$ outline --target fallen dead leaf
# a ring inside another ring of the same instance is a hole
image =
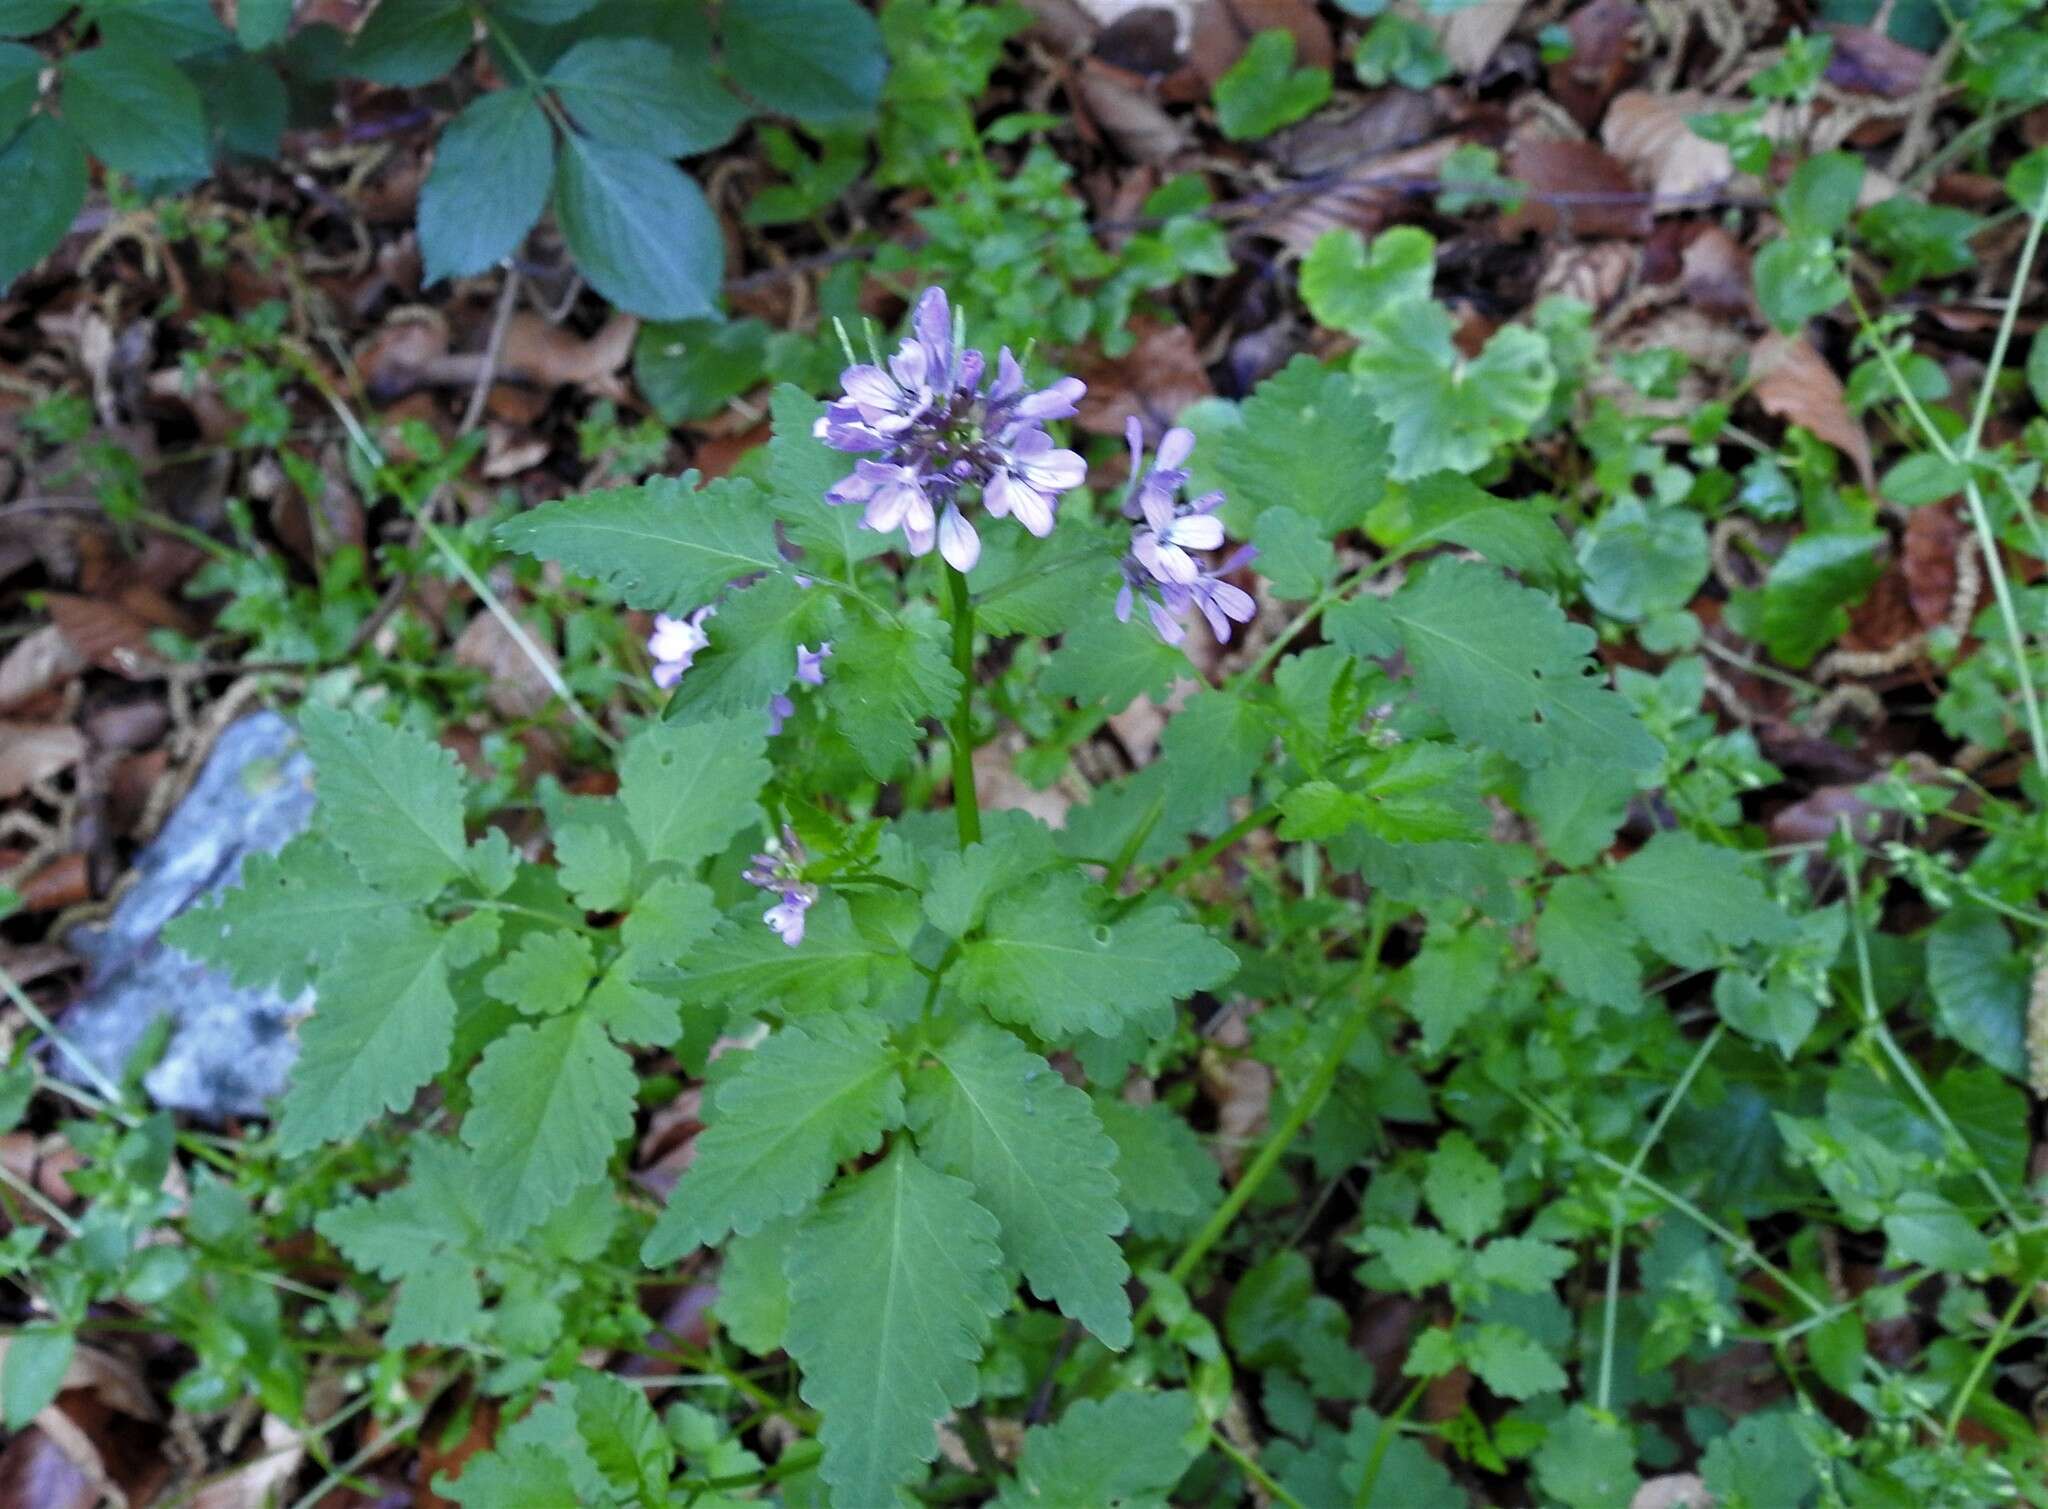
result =
[[[14,1436],[0,1454],[0,1503],[25,1509],[93,1509],[102,1502],[100,1490],[48,1433],[32,1426]]]
[[[456,664],[486,672],[490,683],[485,695],[493,708],[506,717],[523,719],[536,716],[554,696],[546,675],[493,612],[480,609],[455,641],[452,654]],[[544,627],[530,622],[525,625],[529,639],[552,669],[559,664]]]
[[[1653,213],[1671,213],[1697,208],[1699,199],[1725,187],[1734,175],[1728,148],[1695,135],[1687,123],[1689,117],[1735,107],[1693,90],[1662,94],[1633,89],[1617,96],[1610,104],[1601,127],[1601,143],[1631,171],[1637,181],[1654,193]]]
[[[83,758],[85,751],[84,739],[77,729],[67,725],[0,722],[0,799],[15,797],[34,783],[63,773]]]
[[[1635,0],[1593,0],[1573,13],[1564,24],[1572,42],[1570,56],[1549,66],[1547,81],[1551,95],[1587,130],[1594,129],[1607,105],[1626,80],[1634,62],[1634,42],[1645,15]]]
[[[87,856],[82,852],[73,851],[54,858],[18,884],[21,905],[25,912],[42,913],[59,911],[90,899],[91,891]]]
[[[1214,393],[1188,327],[1141,319],[1133,324],[1137,344],[1122,358],[1099,362],[1079,374],[1088,387],[1075,418],[1078,425],[1094,434],[1122,436],[1127,418],[1135,416],[1153,426],[1167,426],[1189,405]]]
[[[1463,79],[1479,74],[1514,27],[1528,0],[1479,0],[1438,15],[1433,7],[1426,8],[1422,23],[1433,30],[1454,73]]]
[[[1124,156],[1139,164],[1165,161],[1187,143],[1187,128],[1154,98],[1139,77],[1091,58],[1083,60],[1073,79],[1079,102],[1094,125]]]
[[[1967,530],[1951,503],[1918,507],[1907,513],[1900,558],[1911,608],[1922,627],[1931,629],[1949,621],[1958,590],[1960,554],[1965,545]],[[1974,605],[1965,606],[1966,615]]]
[[[1230,1178],[1235,1179],[1250,1149],[1266,1125],[1270,1112],[1274,1082],[1272,1068],[1250,1057],[1226,1056],[1207,1048],[1201,1054],[1200,1069],[1204,1093],[1216,1108],[1218,1134],[1211,1146]]]
[[[1820,786],[1800,800],[1778,811],[1769,821],[1768,830],[1774,844],[1824,843],[1835,835],[1843,818],[1874,833],[1877,827],[1878,810],[1862,795],[1862,785],[1837,785]]]
[[[1074,798],[1058,784],[1041,790],[1033,787],[1017,775],[1013,764],[1022,747],[1022,739],[1013,732],[974,751],[975,788],[983,810],[1024,810],[1055,830],[1064,829]]]
[[[1259,143],[1262,151],[1286,173],[1297,178],[1344,171],[1372,157],[1429,141],[1444,118],[1434,96],[1427,92],[1391,87],[1376,91],[1354,105],[1328,108],[1292,127],[1288,127]]]
[[[192,1509],[267,1509],[283,1501],[283,1491],[305,1460],[301,1434],[278,1416],[266,1414],[260,1430],[261,1451],[257,1456],[199,1491],[192,1501]],[[427,1444],[422,1441],[422,1460],[427,1460]]]
[[[1753,292],[1750,255],[1727,231],[1717,225],[1706,225],[1686,245],[1680,255],[1680,283],[1688,301],[1704,313],[1749,317],[1759,314]]]
[[[1846,91],[1896,99],[1909,97],[1921,86],[1931,60],[1930,56],[1893,40],[1882,32],[1868,27],[1843,24],[1827,24],[1824,28],[1834,39],[1825,74],[1828,82]]]
[[[1559,294],[1577,299],[1597,311],[1603,311],[1628,288],[1637,271],[1641,250],[1629,241],[1611,240],[1588,245],[1565,244],[1553,247],[1538,278],[1537,295]]]
[[[1459,145],[1454,137],[1446,136],[1412,148],[1362,161],[1327,181],[1309,183],[1261,228],[1297,255],[1305,255],[1326,231],[1339,228],[1353,228],[1369,238],[1383,228],[1419,191],[1434,184],[1445,160]]]
[[[1507,158],[1507,175],[1528,185],[1533,192],[1514,213],[1503,218],[1502,233],[1510,236],[1529,226],[1546,235],[1561,234],[1582,239],[1642,237],[1649,230],[1649,208],[1626,166],[1614,155],[1592,142],[1533,137],[1514,144]]]
[[[86,666],[87,660],[54,623],[35,630],[16,643],[0,661],[0,711],[8,710],[70,679]]]
[[[148,643],[154,624],[127,604],[112,598],[49,593],[46,604],[54,626],[84,660],[101,669],[132,676],[146,669],[160,659]]]
[[[554,324],[534,312],[518,311],[509,320],[500,355],[500,370],[549,387],[572,386],[587,387],[600,396],[619,396],[611,379],[630,359],[640,322],[630,315],[614,314],[597,332],[586,339],[567,326]]]
[[[1805,428],[1850,457],[1866,490],[1876,491],[1869,438],[1863,428],[1848,412],[1843,384],[1825,360],[1805,339],[1772,333],[1759,340],[1750,351],[1755,397],[1767,413]]]

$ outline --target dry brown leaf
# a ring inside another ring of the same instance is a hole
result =
[[[1722,226],[1706,225],[1685,245],[1680,258],[1680,284],[1690,304],[1709,314],[1749,317],[1759,314],[1752,289],[1750,255]]]
[[[148,644],[152,624],[124,603],[109,598],[53,593],[46,600],[52,623],[80,657],[102,669],[129,676],[144,671],[160,659]]]
[[[1376,91],[1353,105],[1331,107],[1260,142],[1260,149],[1288,175],[1299,178],[1346,170],[1372,157],[1428,141],[1443,118],[1435,97],[1427,92],[1391,87]]]
[[[0,1501],[12,1509],[95,1509],[102,1501],[101,1492],[89,1476],[73,1463],[57,1441],[40,1429],[32,1427],[14,1436],[0,1456]]]
[[[1626,241],[1606,241],[1588,245],[1560,245],[1553,247],[1538,278],[1537,295],[1559,294],[1576,299],[1597,311],[1604,310],[1625,291],[1636,274],[1640,260],[1640,247]]]
[[[0,661],[0,711],[8,710],[37,695],[72,678],[87,665],[87,660],[54,623],[35,630],[16,643]]]
[[[83,736],[73,726],[54,724],[25,724],[0,721],[0,800],[17,796],[33,783],[61,774],[83,759],[85,748]]]
[[[1916,507],[1907,515],[1901,552],[1902,568],[1913,613],[1923,628],[1933,628],[1949,621],[1958,590],[1960,555],[1968,532],[1951,504]]]
[[[1601,126],[1601,143],[1631,171],[1637,181],[1655,194],[1654,213],[1672,213],[1698,207],[1697,200],[1726,186],[1734,174],[1728,148],[1696,136],[1686,122],[1692,116],[1735,107],[1693,90],[1662,94],[1634,89],[1617,96],[1610,105]]]
[[[1133,323],[1136,345],[1122,358],[1097,362],[1079,374],[1088,387],[1075,418],[1080,427],[1095,434],[1122,435],[1127,418],[1136,416],[1153,426],[1167,426],[1191,403],[1212,395],[1213,390],[1190,331],[1183,325],[1141,320]]]
[[[1226,1057],[1212,1049],[1203,1050],[1200,1060],[1200,1075],[1205,1095],[1216,1107],[1218,1134],[1211,1146],[1228,1174],[1234,1178],[1268,1120],[1274,1083],[1272,1068],[1250,1057]]]
[[[455,642],[452,654],[456,664],[482,671],[490,678],[486,696],[493,708],[505,717],[521,719],[537,716],[554,695],[545,674],[495,614],[486,609],[478,611]],[[530,622],[524,625],[530,639],[551,670],[560,665],[543,627]]]
[[[1137,76],[1091,59],[1084,59],[1073,80],[1080,104],[1099,131],[1129,160],[1141,163],[1163,162],[1187,144],[1187,127],[1162,107]]]
[[[1074,800],[1059,784],[1042,790],[1032,786],[1016,774],[1014,763],[1023,746],[1023,739],[1012,731],[998,740],[980,747],[974,754],[974,780],[980,806],[985,810],[1023,810],[1055,830],[1064,828]]]
[[[1624,83],[1633,65],[1634,41],[1645,15],[1635,0],[1593,0],[1573,13],[1565,23],[1572,45],[1569,57],[1549,66],[1547,80],[1550,93],[1584,129],[1594,129],[1607,105]]]
[[[1759,340],[1750,351],[1755,397],[1767,413],[1805,428],[1850,457],[1866,490],[1876,491],[1868,435],[1848,411],[1843,384],[1825,360],[1805,339],[1772,333]]]
[[[261,1452],[251,1460],[198,1492],[192,1502],[192,1509],[267,1509],[285,1501],[283,1492],[304,1461],[305,1454],[301,1434],[278,1416],[265,1414],[260,1433]]]
[[[1628,170],[1618,158],[1592,142],[1533,137],[1517,142],[1508,153],[1506,174],[1528,185],[1533,194],[1502,224],[1503,233],[1513,235],[1526,225],[1546,235],[1559,234],[1579,238],[1638,238],[1649,232],[1649,208]]]
[[[1411,202],[1417,188],[1435,183],[1444,162],[1460,143],[1448,136],[1412,148],[1363,161],[1332,181],[1308,187],[1262,227],[1263,233],[1274,238],[1298,255],[1306,255],[1319,237],[1330,229],[1351,228],[1370,238]]]
[[[579,386],[615,398],[618,385],[610,380],[630,359],[640,322],[631,315],[615,314],[596,333],[586,339],[567,326],[554,324],[537,314],[519,310],[509,320],[500,355],[500,373],[516,375],[546,387]]]
[[[1824,26],[1834,39],[1825,74],[1827,81],[1848,92],[1876,95],[1890,100],[1911,96],[1921,85],[1931,60],[1930,56],[1893,40],[1882,32],[1867,27],[1842,24],[1831,24]]]
[[[1441,15],[1427,10],[1422,18],[1423,24],[1435,32],[1441,47],[1455,74],[1464,79],[1479,74],[1514,27],[1528,0],[1478,0]]]

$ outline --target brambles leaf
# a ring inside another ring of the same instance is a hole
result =
[[[462,1124],[463,1140],[477,1152],[477,1179],[492,1194],[484,1217],[493,1234],[506,1239],[536,1224],[581,1187],[601,1175],[617,1142],[630,1134],[638,1080],[628,1055],[613,1043],[593,1015],[581,1012],[551,1017],[537,1025],[516,1027],[492,1043],[469,1078],[476,1102]]]
[[[1130,1338],[1130,1304],[1123,1287],[1130,1274],[1114,1238],[1127,1224],[1110,1167],[1116,1155],[1084,1092],[1068,1084],[1049,1064],[1008,1033],[978,1023],[933,1053],[937,1066],[916,1076],[909,1112],[921,1152],[939,1168],[969,1180],[979,1199],[1000,1221],[1003,1246],[1040,1297],[1051,1301],[1113,1348],[1127,1345]]]
[[[802,1211],[825,1187],[839,1163],[875,1149],[883,1133],[903,1119],[902,1088],[895,1059],[876,1020],[865,1017],[822,1016],[799,1027],[787,1027],[749,1054],[736,1074],[717,1089],[709,1126],[699,1139],[695,1160],[684,1173],[642,1250],[643,1262],[658,1267],[733,1230],[747,1236],[775,1218]]]
[[[1360,656],[1383,657],[1405,650],[1420,699],[1439,712],[1460,737],[1494,748],[1531,769],[1562,758],[1577,758],[1635,771],[1656,770],[1663,750],[1622,699],[1595,679],[1589,654],[1596,640],[1593,630],[1567,620],[1553,599],[1540,591],[1512,583],[1488,566],[1444,559],[1433,563],[1386,602],[1363,596],[1331,612],[1328,625],[1336,642]]]
[[[571,131],[556,162],[555,214],[580,270],[592,286],[614,304],[647,318],[675,320],[715,315],[724,262],[723,243],[717,220],[699,187],[668,158],[644,147],[616,145]]]
[[[110,167],[143,181],[182,182],[204,177],[212,167],[204,103],[190,79],[159,53],[127,43],[110,43],[71,54],[62,65],[64,117],[95,155]]]
[[[692,69],[672,49],[646,37],[594,37],[579,40],[551,66],[545,80],[580,128],[603,141],[675,158],[708,151],[727,142],[747,116],[745,107],[706,70]]]
[[[554,149],[553,134],[538,103],[527,89],[505,89],[479,96],[445,127],[436,145],[433,167],[421,188],[418,207],[418,231],[425,283],[479,273],[515,251],[544,209]]]
[[[864,118],[877,105],[888,64],[876,19],[852,0],[750,0],[749,4],[721,13],[721,39],[728,68],[743,92],[770,110],[809,122],[834,123]]]
[[[0,147],[0,192],[15,211],[0,221],[0,289],[4,289],[46,257],[60,243],[82,205],[89,185],[89,165],[85,148],[67,124],[40,114]]]
[[[321,832],[346,854],[372,885],[404,900],[427,900],[467,869],[469,860],[464,834],[463,777],[452,753],[415,733],[310,702],[300,712],[301,731],[315,768]]]
[[[801,1226],[787,1263],[792,1299],[788,1348],[803,1370],[802,1398],[822,1412],[823,1477],[835,1489],[835,1503],[881,1505],[891,1501],[896,1487],[937,1454],[936,1424],[949,1410],[972,1401],[979,1387],[976,1365],[992,1318],[1006,1306],[996,1218],[974,1201],[969,1184],[933,1170],[900,1142],[883,1162],[839,1186]]]
[[[694,470],[677,478],[657,477],[639,485],[597,492],[543,506],[509,520],[499,528],[498,537],[508,548],[562,565],[569,572],[593,577],[627,606],[682,614],[711,601],[736,577],[783,568],[771,518],[755,485],[734,479],[721,479],[699,489]]]

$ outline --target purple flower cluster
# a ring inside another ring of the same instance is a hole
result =
[[[763,852],[755,853],[742,877],[750,884],[777,895],[777,902],[763,913],[763,920],[788,947],[796,947],[803,939],[808,909],[817,899],[816,888],[804,882],[800,875],[808,857],[792,828],[784,824],[780,840],[770,838]]]
[[[981,505],[993,518],[1013,517],[1035,537],[1051,533],[1059,496],[1085,480],[1086,464],[1075,451],[1057,448],[1043,424],[1073,415],[1085,386],[1070,376],[1037,391],[1027,390],[1021,367],[1006,347],[998,353],[994,380],[983,389],[988,362],[983,352],[959,346],[944,290],[933,287],[921,294],[912,315],[912,333],[886,365],[855,364],[842,373],[843,396],[816,422],[815,436],[838,451],[873,454],[825,494],[829,504],[863,505],[863,527],[884,532],[901,528],[911,554],[922,557],[936,544],[943,558],[958,571],[970,571],[979,559],[980,538],[961,506],[969,489],[978,489]]]
[[[1189,476],[1184,467],[1196,444],[1193,432],[1176,426],[1162,437],[1151,470],[1145,470],[1142,427],[1135,417],[1127,422],[1126,435],[1131,451],[1131,487],[1122,511],[1135,522],[1130,550],[1120,563],[1124,580],[1115,603],[1118,620],[1127,622],[1136,601],[1143,601],[1155,631],[1169,644],[1179,644],[1186,635],[1181,621],[1191,608],[1199,608],[1219,642],[1229,642],[1234,624],[1249,623],[1257,608],[1251,596],[1222,578],[1256,558],[1256,550],[1244,546],[1215,568],[1193,553],[1214,551],[1224,545],[1224,530],[1214,511],[1225,499],[1219,490],[1188,501],[1179,496]]]

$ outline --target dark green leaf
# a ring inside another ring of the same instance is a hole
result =
[[[554,148],[552,131],[535,97],[526,89],[506,89],[480,96],[451,121],[439,137],[432,169],[421,189],[418,208],[418,231],[426,283],[481,272],[515,251],[544,209]]]
[[[452,69],[470,48],[473,24],[470,9],[462,0],[382,0],[355,36],[345,57],[345,67],[357,76],[396,87],[416,87],[430,82]]]
[[[746,115],[743,105],[706,73],[686,67],[672,49],[647,39],[595,37],[578,42],[547,71],[546,84],[556,92],[576,124],[596,139],[669,157],[687,156],[710,150],[729,140]]]
[[[65,118],[106,165],[142,180],[181,183],[205,176],[212,166],[203,100],[189,78],[161,56],[128,46],[109,44],[71,55],[63,64],[63,103]]]
[[[555,183],[556,215],[581,272],[597,291],[625,310],[650,318],[676,320],[714,315],[723,273],[724,248],[717,221],[698,186],[667,158],[642,148],[622,146],[572,132],[557,159]]]
[[[0,218],[0,290],[4,290],[57,247],[84,202],[89,174],[86,152],[68,126],[45,115],[34,119],[0,151],[0,198],[16,207],[14,213]]]
[[[725,321],[710,318],[644,326],[635,344],[634,379],[642,394],[667,424],[710,418],[732,400],[760,383],[766,370],[768,327],[757,319]],[[785,427],[777,423],[778,440]]]
[[[871,14],[851,0],[750,0],[721,12],[721,36],[726,64],[743,93],[769,110],[810,122],[830,123],[869,116],[878,101],[888,64],[880,29]]]

